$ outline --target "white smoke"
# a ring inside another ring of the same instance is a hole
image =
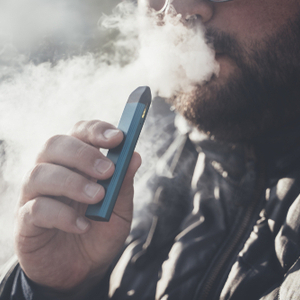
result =
[[[18,48],[12,38],[18,21],[27,22],[20,14],[10,15],[13,11],[12,5],[25,5],[24,1],[10,0],[5,2],[0,14],[6,30],[2,31],[2,52],[0,68],[2,81],[0,85],[0,140],[4,140],[5,161],[2,167],[0,214],[0,245],[3,256],[0,260],[0,265],[12,251],[13,217],[13,208],[17,200],[22,179],[25,173],[33,166],[36,155],[46,140],[53,135],[66,133],[77,121],[84,119],[102,119],[116,125],[128,95],[139,85],[150,85],[153,94],[169,98],[177,89],[190,90],[195,83],[204,82],[219,70],[214,58],[214,51],[206,44],[202,27],[188,29],[181,21],[180,16],[173,13],[159,20],[155,12],[150,12],[146,5],[141,4],[138,9],[132,2],[122,2],[114,11],[112,15],[102,17],[102,22],[109,32],[118,37],[98,50],[53,61],[45,59],[34,63],[34,59],[27,53],[18,53]],[[74,32],[78,29],[75,21],[78,15],[63,8],[56,2],[50,11],[46,0],[42,1],[31,0],[26,2],[42,5],[44,17],[39,16],[40,28],[32,28],[33,37],[25,40],[31,45],[38,42],[38,38],[55,27],[55,32],[64,26],[74,26],[73,30],[64,32]],[[38,17],[34,8],[32,17],[27,9],[27,19]],[[51,23],[49,17],[54,16]]]

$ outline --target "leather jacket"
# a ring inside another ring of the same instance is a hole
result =
[[[108,296],[100,296],[96,293],[84,299],[141,300],[214,300],[219,299],[242,300],[273,300],[277,299],[290,300],[300,299],[300,129],[299,125],[270,136],[265,137],[251,145],[243,144],[227,144],[203,137],[194,130],[172,133],[156,166],[156,174],[147,180],[149,192],[153,200],[137,212],[131,233],[121,254],[108,276],[110,282]],[[7,273],[0,286],[0,299],[4,300],[4,290],[13,300],[26,299],[11,296],[19,267],[16,266]],[[147,194],[143,187],[142,194]]]
[[[184,138],[179,135],[170,147],[177,150],[167,153],[163,159],[169,163],[164,165],[164,174],[160,174],[156,180],[157,188],[154,198],[157,207],[149,231],[145,235],[134,231],[129,243],[111,275],[110,295],[112,299],[141,299],[172,300],[183,299],[200,300],[229,299],[233,300],[300,299],[300,258],[300,159],[300,133],[299,126],[264,138],[252,145],[236,144],[227,144],[195,136],[195,132],[190,132]],[[170,208],[171,203],[175,203],[176,208]],[[167,213],[171,209],[176,211]]]

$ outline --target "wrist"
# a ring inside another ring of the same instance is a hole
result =
[[[54,300],[83,300],[87,299],[92,300],[105,299],[107,298],[110,273],[109,271],[103,278],[96,277],[90,278],[79,284],[75,287],[71,289],[66,290],[62,290],[56,289],[38,284],[33,281],[27,277],[25,273],[22,270],[22,280],[32,292],[36,297],[37,299]]]

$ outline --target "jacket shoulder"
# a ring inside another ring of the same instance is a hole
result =
[[[15,277],[17,272],[19,268],[19,264],[16,256],[14,256],[1,268],[0,273],[0,300],[5,300],[10,299],[10,297]]]

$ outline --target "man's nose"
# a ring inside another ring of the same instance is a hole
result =
[[[177,13],[182,15],[183,18],[186,19],[190,16],[191,16],[195,15],[201,19],[203,23],[205,23],[209,21],[213,16],[214,10],[214,3],[207,0],[169,0],[170,4],[174,7]],[[163,8],[168,0],[149,0],[149,2],[150,6],[154,8],[155,10],[159,10]]]

